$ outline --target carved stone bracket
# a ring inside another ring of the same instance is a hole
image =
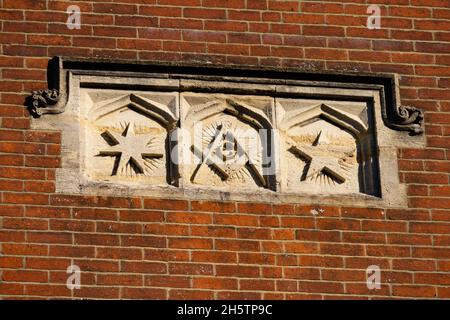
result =
[[[390,123],[390,128],[397,130],[410,131],[411,134],[414,135],[422,134],[424,132],[423,127],[423,122],[424,116],[422,110],[415,107],[409,106],[400,106],[397,111],[398,120]]]
[[[62,113],[65,109],[65,105],[66,101],[63,101],[57,89],[45,89],[43,90],[33,91],[31,97],[31,102],[29,106],[29,111],[33,117],[39,117],[46,113],[53,114]]]

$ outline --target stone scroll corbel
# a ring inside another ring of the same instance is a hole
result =
[[[395,130],[408,131],[413,135],[418,135],[424,132],[423,126],[423,122],[424,116],[422,110],[418,108],[410,106],[399,106],[397,110],[397,120],[394,122],[390,122],[390,127]]]
[[[424,131],[423,125],[424,115],[423,111],[419,108],[407,105],[402,105],[399,103],[400,99],[400,88],[398,75],[388,78],[388,83],[384,85],[381,95],[386,99],[381,103],[382,109],[382,115],[384,123],[391,129],[399,131],[409,131],[410,135],[421,135]]]
[[[33,117],[37,118],[45,114],[56,114],[64,112],[65,109],[66,99],[64,98],[65,94],[60,94],[58,89],[45,89],[43,90],[33,91],[31,95],[31,102],[28,109],[30,113]]]
[[[62,59],[55,57],[49,61],[47,73],[49,88],[40,90],[32,91],[31,95],[27,99],[26,104],[29,112],[34,118],[38,118],[45,114],[56,114],[64,112],[67,101],[66,83],[65,74],[62,70]]]

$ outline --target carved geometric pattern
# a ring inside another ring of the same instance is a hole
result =
[[[294,99],[278,99],[278,112],[284,116],[278,120],[287,153],[281,153],[284,178],[282,180],[285,189],[294,191],[299,190],[306,192],[335,193],[376,193],[376,188],[373,184],[375,180],[373,176],[377,174],[377,167],[376,160],[372,159],[374,143],[373,136],[369,133],[370,129],[366,105],[362,103],[342,102],[324,103],[312,105],[308,102],[302,103]],[[365,155],[361,157],[361,150],[365,150]]]
[[[203,161],[196,169],[191,177],[191,181],[195,182],[196,175],[202,170],[206,170],[206,166],[210,166],[224,181],[232,182],[236,180],[244,180],[252,174],[258,179],[260,184],[264,186],[266,185],[265,179],[253,163],[259,161],[251,158],[239,140],[243,135],[239,133],[240,129],[233,128],[233,122],[225,121],[221,123],[216,123],[205,130],[205,139],[207,139],[208,145],[205,151],[198,150],[194,145],[194,151],[198,154],[202,154]]]
[[[355,163],[355,149],[350,146],[342,146],[333,144],[331,139],[321,130],[317,135],[316,133],[314,140],[311,145],[297,144],[291,146],[290,151],[306,161],[307,165],[302,176],[302,180],[308,179],[315,182],[333,184],[343,184],[346,180],[350,169]]]
[[[88,176],[94,180],[134,183],[144,182],[159,185],[176,182],[172,177],[177,176],[169,160],[170,156],[168,145],[168,136],[175,126],[177,121],[177,96],[170,93],[159,93],[127,94],[112,91],[94,91],[89,93],[84,98],[94,106],[86,113],[87,122],[86,131],[86,155],[85,160]]]
[[[272,112],[273,99],[248,97],[218,96],[203,94],[189,94],[182,96],[183,116],[183,123],[191,138],[191,152],[195,159],[196,163],[185,166],[185,173],[188,178],[185,183],[233,189],[247,189],[270,188],[268,179],[263,168],[265,149],[264,137],[260,134],[260,130],[270,126],[270,120],[268,116]]]
[[[127,123],[123,132],[120,134],[115,133],[111,130],[105,130],[102,134],[109,147],[105,150],[101,150],[98,154],[102,155],[118,157],[116,161],[117,165],[113,168],[112,175],[122,175],[131,176],[141,174],[150,174],[157,166],[156,159],[162,159],[164,155],[163,152],[152,151],[155,147],[155,139],[148,134],[136,134],[136,125],[132,123]]]

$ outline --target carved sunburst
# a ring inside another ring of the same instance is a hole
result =
[[[258,184],[265,185],[266,181],[257,168],[257,166],[260,162],[260,154],[256,152],[249,153],[241,142],[242,132],[243,130],[230,121],[220,120],[213,123],[202,131],[202,147],[204,151],[198,150],[194,145],[195,153],[202,154],[203,162],[196,168],[190,180],[194,181],[197,174],[205,168],[209,168],[218,175],[220,176],[223,182],[228,183],[235,181],[245,182],[249,179],[256,179]]]

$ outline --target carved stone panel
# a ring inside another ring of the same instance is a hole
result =
[[[320,193],[363,193],[375,195],[379,192],[376,184],[378,180],[378,165],[373,153],[375,142],[368,117],[367,103],[327,101],[319,103],[312,101],[293,99],[277,99],[280,133],[282,144],[281,155],[284,164],[282,168],[284,179],[282,179],[284,189],[293,192]]]
[[[34,129],[57,130],[62,132],[61,166],[56,173],[56,191],[61,193],[135,196],[139,195],[163,197],[226,200],[249,200],[258,201],[316,203],[402,206],[406,205],[406,188],[399,180],[397,164],[397,149],[401,147],[421,147],[424,143],[423,137],[392,130],[392,126],[401,126],[401,130],[421,131],[421,112],[399,115],[406,120],[387,125],[386,88],[377,83],[360,85],[330,83],[291,79],[257,78],[227,75],[168,74],[164,73],[142,74],[114,73],[110,75],[92,73],[88,70],[71,70],[66,77],[67,89],[58,96],[50,89],[33,94],[32,110],[42,117],[32,120]]]
[[[132,184],[154,184],[159,185],[171,183],[174,174],[170,159],[169,134],[177,123],[178,94],[157,92],[149,93],[124,93],[99,90],[85,92],[85,100],[90,107],[81,110],[84,114],[83,121],[85,132],[84,156],[85,174],[88,180]]]
[[[185,153],[185,182],[194,185],[215,187],[229,190],[244,189],[274,188],[271,173],[266,170],[268,159],[269,138],[272,127],[273,99],[268,97],[235,96],[229,95],[184,93],[181,98],[182,121],[181,126],[185,139],[184,144],[187,149]]]

